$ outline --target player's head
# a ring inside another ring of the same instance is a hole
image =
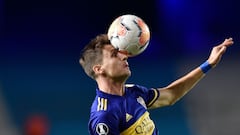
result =
[[[110,44],[110,41],[109,41],[107,36],[103,34],[101,35],[99,35],[90,41],[85,47],[82,51],[82,53],[79,61],[84,70],[88,76],[94,79],[96,78],[95,74],[93,70],[93,67],[94,65],[102,63],[102,50],[105,45]]]
[[[80,63],[82,66],[87,75],[94,79],[95,79],[100,75],[107,77],[121,79],[121,77],[123,78],[127,78],[131,73],[128,67],[127,59],[128,57],[127,55],[119,51],[112,46],[106,34],[102,34],[97,36],[88,43],[82,51],[82,54],[80,59]]]

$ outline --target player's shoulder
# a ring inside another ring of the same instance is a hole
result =
[[[95,111],[94,114],[94,118],[96,118],[100,120],[104,120],[104,121],[109,119],[109,117],[114,117],[116,113],[113,111]]]
[[[115,98],[106,97],[96,96],[96,97],[91,107],[91,114],[92,114],[96,117],[97,115],[97,117],[101,115],[101,117],[109,115],[119,115],[119,114],[121,111],[122,106],[121,105],[121,100],[116,99],[118,98],[113,99]]]

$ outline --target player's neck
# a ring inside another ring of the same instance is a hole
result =
[[[124,83],[126,82],[115,82],[111,80],[99,80],[97,81],[98,87],[99,89],[104,92],[109,94],[123,96],[124,94]]]

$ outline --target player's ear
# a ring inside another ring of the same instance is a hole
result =
[[[96,75],[100,74],[104,73],[103,72],[102,68],[100,64],[95,65],[93,67],[93,71],[94,71]]]

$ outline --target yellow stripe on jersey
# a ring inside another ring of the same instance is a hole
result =
[[[146,106],[149,107],[156,101],[156,100],[158,96],[158,92],[157,89],[152,90],[154,91],[154,98],[150,101],[152,102],[148,102],[150,103]]]
[[[99,97],[98,96],[98,100],[97,111],[101,111],[102,110],[106,111],[107,109],[107,99]]]
[[[103,110],[106,111],[107,109],[107,99],[104,99],[104,106]]]
[[[145,112],[136,122],[127,129],[120,133],[120,135],[152,135],[154,131],[155,127],[155,126],[152,120],[150,119],[149,114],[148,112]]]

